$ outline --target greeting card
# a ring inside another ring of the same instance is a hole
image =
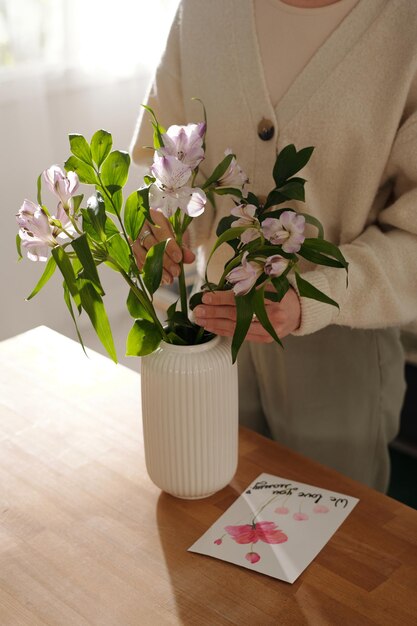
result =
[[[325,545],[350,513],[358,502],[356,498],[310,485],[263,473],[259,476],[253,482],[220,518],[188,550],[204,554],[248,568],[288,582],[293,583]]]

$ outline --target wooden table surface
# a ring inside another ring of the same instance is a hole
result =
[[[141,431],[139,375],[92,352],[88,360],[76,343],[42,326],[1,343],[0,349],[0,626],[79,626],[84,625],[115,626],[175,624],[208,625],[342,625],[383,624],[391,626],[417,624],[417,512],[245,429],[240,433],[240,460],[237,474],[229,486],[207,500],[185,501],[166,495],[153,485],[146,474]],[[188,548],[262,471],[359,497],[360,502],[326,546],[293,585],[209,557],[187,552]]]

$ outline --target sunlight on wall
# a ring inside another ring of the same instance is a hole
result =
[[[131,76],[137,69],[154,66],[163,50],[168,30],[179,0],[0,0],[0,68],[9,72],[16,68],[41,68],[76,69],[82,74],[106,75],[110,78]]]
[[[140,0],[136,2],[129,0],[72,0],[68,6],[68,18],[73,36],[69,42],[69,58],[85,72],[103,72],[119,76],[130,75],[139,65],[152,66],[157,62],[166,40],[166,35],[179,0]]]

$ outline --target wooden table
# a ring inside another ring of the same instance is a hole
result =
[[[78,626],[90,624],[101,626],[134,626],[167,624],[216,625],[339,625],[386,624],[390,626],[417,624],[417,512],[245,429],[240,432],[240,467],[230,486],[205,501],[182,501],[162,493],[150,481],[145,470],[140,417],[139,375],[94,353],[87,360],[78,344],[42,326],[0,344],[0,626]],[[361,502],[305,572],[291,585],[215,559],[187,552],[187,548],[210,526],[252,480],[263,471],[356,496]]]

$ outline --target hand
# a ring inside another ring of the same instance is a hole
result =
[[[195,258],[194,254],[187,246],[180,247],[175,240],[175,236],[170,222],[161,212],[154,209],[149,209],[154,225],[146,221],[137,239],[132,245],[132,250],[134,254],[138,268],[142,270],[147,252],[151,247],[159,242],[169,239],[164,256],[162,282],[169,285],[173,282],[173,278],[179,276],[180,272],[179,264],[182,259],[184,263],[192,263]]]
[[[203,297],[203,304],[196,307],[194,311],[196,323],[202,326],[207,330],[216,334],[230,337],[234,335],[236,315],[235,297],[233,291],[217,291],[219,292],[206,293]],[[301,305],[298,295],[291,287],[281,301],[276,303],[265,299],[268,317],[279,338],[283,338],[299,328],[301,321]],[[256,318],[251,324],[245,340],[261,343],[270,343],[274,341]]]

